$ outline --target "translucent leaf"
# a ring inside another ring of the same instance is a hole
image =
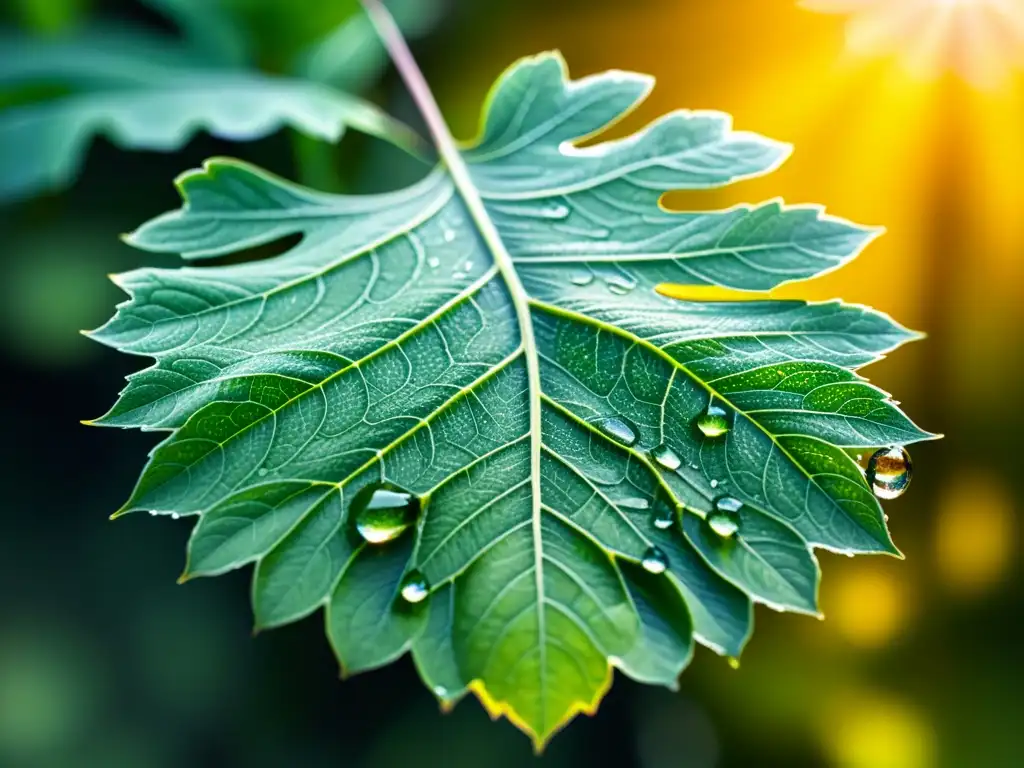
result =
[[[139,269],[116,278],[131,297],[93,338],[156,362],[136,375],[100,424],[167,430],[124,509],[196,516],[186,576],[214,574],[255,561],[254,606],[259,625],[279,625],[327,607],[330,642],[350,670],[379,666],[410,647],[423,680],[447,706],[471,689],[492,712],[505,714],[541,744],[577,713],[593,711],[611,681],[613,666],[641,681],[673,687],[696,642],[737,657],[751,634],[753,603],[816,615],[819,570],[813,549],[896,554],[879,504],[847,449],[927,440],[888,397],[855,372],[915,336],[877,311],[835,302],[680,302],[655,291],[664,282],[761,290],[828,271],[850,260],[876,233],[811,208],[773,202],[718,212],[676,213],[658,206],[664,191],[713,187],[773,170],[789,148],[733,127],[722,113],[675,111],[628,138],[576,147],[630,110],[651,88],[650,78],[616,71],[570,82],[559,55],[545,54],[518,62],[501,77],[488,99],[479,139],[464,149],[454,173],[442,166],[408,189],[367,197],[316,193],[237,161],[217,159],[179,179],[185,205],[142,226],[128,240],[148,251],[178,253],[195,264],[178,269]],[[382,482],[420,498],[423,510],[413,532],[391,543],[367,545],[355,531],[351,503]],[[302,240],[281,256],[234,266],[202,266],[202,260],[297,235]],[[401,597],[410,577],[415,579],[414,602]]]

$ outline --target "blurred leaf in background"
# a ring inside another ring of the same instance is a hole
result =
[[[251,40],[218,3],[206,0],[147,0],[147,4],[167,14],[182,29],[183,41],[126,25],[94,25],[85,30],[47,40],[32,39],[9,31],[0,35],[0,104],[7,103],[0,115],[0,203],[70,184],[94,135],[102,134],[124,149],[178,150],[199,130],[233,141],[253,141],[288,126],[320,141],[337,142],[348,126],[414,151],[420,143],[414,133],[371,104],[339,89],[363,90],[379,77],[386,59],[362,16],[341,20],[335,30],[297,55],[291,67],[297,76],[272,76],[245,67],[253,52]],[[402,18],[413,33],[424,33],[437,18],[437,8],[431,1],[404,2]],[[313,155],[311,162],[330,163],[330,156]]]

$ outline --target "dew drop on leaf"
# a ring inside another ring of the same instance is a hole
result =
[[[415,520],[419,512],[419,501],[411,494],[391,485],[376,484],[363,489],[357,494],[352,503],[350,514],[354,513],[355,527],[360,536],[369,544],[379,544],[394,540],[406,530]]]
[[[658,465],[667,470],[672,471],[678,470],[682,463],[680,457],[668,446],[664,444],[658,446],[651,451],[651,456]]]
[[[736,534],[740,526],[740,518],[738,513],[743,503],[732,497],[719,498],[715,503],[715,508],[706,518],[708,525],[714,533],[723,538],[729,538]]]
[[[589,271],[586,272],[580,272],[575,274],[570,277],[570,281],[574,286],[584,287],[594,282],[594,274]]]
[[[638,438],[636,430],[627,420],[616,417],[610,417],[597,422],[597,426],[607,435],[617,441],[627,446],[632,446],[637,442]]]
[[[653,523],[656,529],[663,530],[668,530],[675,524],[676,520],[675,510],[667,507],[654,516]]]
[[[719,406],[711,404],[705,412],[699,416],[696,423],[699,430],[705,437],[714,438],[720,437],[726,434],[730,428],[728,416],[725,410]]]
[[[418,570],[413,570],[406,574],[402,581],[400,593],[402,598],[407,602],[414,604],[422,602],[429,595],[429,586],[424,576]]]
[[[429,257],[427,260],[427,264],[430,268],[435,269],[440,266],[440,259],[437,257]]]
[[[650,573],[655,574],[659,574],[664,573],[667,568],[669,563],[668,558],[662,550],[657,547],[652,546],[645,551],[641,564],[644,569]]]
[[[730,667],[734,670],[738,670],[740,667],[740,660],[736,657],[728,657],[728,663]]]
[[[877,498],[884,499],[893,499],[902,495],[909,485],[912,474],[912,464],[909,453],[901,446],[891,446],[876,451],[869,460],[866,473],[868,482]]]
[[[631,292],[636,286],[636,282],[623,276],[616,275],[604,278],[609,291],[617,295],[625,295]]]
[[[631,497],[617,501],[617,507],[629,509],[644,510],[648,509],[650,505],[648,500],[640,497]]]
[[[450,229],[446,229],[443,234],[443,239],[444,237],[445,242],[451,242],[455,240],[456,235],[455,231]]]

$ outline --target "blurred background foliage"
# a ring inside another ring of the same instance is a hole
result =
[[[1018,74],[980,86],[951,72],[910,70],[895,53],[847,52],[843,17],[811,13],[789,0],[412,0],[414,45],[457,136],[473,135],[480,102],[493,78],[516,57],[558,46],[577,75],[614,67],[656,74],[654,96],[614,132],[622,134],[675,107],[718,108],[735,114],[737,126],[795,143],[796,154],[778,174],[715,192],[669,196],[670,206],[707,209],[782,195],[790,202],[822,202],[840,216],[888,227],[888,234],[844,270],[777,291],[775,295],[869,303],[931,336],[870,369],[872,380],[900,396],[919,423],[948,437],[916,449],[917,478],[906,497],[887,504],[893,534],[907,561],[822,555],[825,622],[758,609],[758,630],[737,672],[708,651],[699,651],[676,695],[618,680],[595,719],[579,719],[553,743],[538,764],[706,768],[717,766],[835,766],[839,768],[1009,767],[1024,764],[1020,524],[1024,475],[1019,446],[1024,407],[1014,396],[1024,367],[1024,83]],[[176,586],[188,525],[144,516],[106,521],[130,489],[154,435],[85,429],[77,420],[105,412],[123,375],[146,364],[90,343],[76,332],[103,322],[122,295],[103,275],[160,260],[129,250],[115,236],[179,202],[170,179],[213,154],[231,154],[322,188],[368,191],[395,187],[423,172],[422,166],[381,142],[352,132],[336,147],[284,132],[236,145],[199,134],[176,153],[123,152],[101,138],[91,145],[79,178],[70,188],[0,208],[0,318],[6,417],[0,456],[5,511],[0,530],[0,765],[18,768],[222,766],[525,766],[534,764],[527,740],[468,700],[443,717],[407,661],[341,683],[317,618],[250,639],[247,573]],[[18,42],[71,39],[96,20],[213,46],[237,65],[274,74],[299,74],[362,93],[416,126],[409,100],[352,20],[357,0],[2,0],[0,21]],[[195,25],[195,9],[219,17],[225,26]],[[366,69],[334,65],[360,49]]]

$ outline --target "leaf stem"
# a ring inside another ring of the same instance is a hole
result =
[[[542,430],[541,381],[538,353],[532,320],[530,299],[520,279],[513,262],[490,216],[429,86],[394,20],[380,0],[360,0],[425,121],[439,153],[493,258],[506,284],[519,324],[527,373],[530,417],[532,503],[532,520],[539,633],[542,638],[546,634],[545,609],[545,592],[543,578],[541,514],[541,460]],[[546,666],[544,655],[545,639],[540,640],[542,675]]]

